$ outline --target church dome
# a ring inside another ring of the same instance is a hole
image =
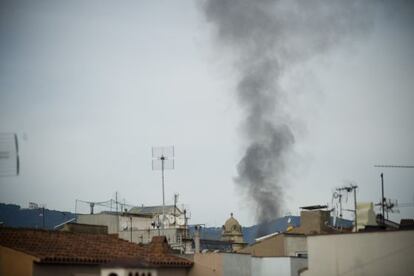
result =
[[[227,220],[226,221],[222,228],[222,240],[227,241],[229,241],[233,243],[240,243],[240,244],[244,243],[243,235],[242,232],[242,228],[238,221],[234,218],[232,213],[231,212],[231,217]]]
[[[241,235],[241,226],[237,220],[233,217],[233,213],[231,213],[231,217],[227,220],[226,221],[223,227],[223,232],[231,234],[236,234],[240,233]]]

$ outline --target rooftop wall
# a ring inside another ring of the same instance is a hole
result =
[[[239,252],[243,253],[247,253],[257,257],[273,257],[296,256],[298,252],[302,253],[307,251],[306,238],[304,235],[295,235],[283,234],[279,234],[274,236],[261,240],[239,251]]]
[[[84,224],[101,225],[106,225],[108,228],[108,233],[110,234],[114,234],[118,233],[118,220],[117,216],[108,214],[81,214],[83,215],[78,215],[76,222]]]
[[[308,236],[308,247],[309,269],[300,275],[306,276],[317,275],[402,275],[414,275],[414,264],[413,260],[414,252],[414,230],[405,231],[394,231],[380,232],[358,233],[328,235]]]
[[[301,211],[300,215],[301,217],[301,224],[300,226],[302,233],[307,234],[317,233],[321,233],[327,230],[326,222],[327,223],[328,223],[330,218],[330,214],[329,211],[319,210],[316,210],[312,211]]]
[[[2,246],[0,246],[0,275],[32,275],[33,271],[33,261],[37,259],[34,257],[18,251]]]
[[[251,257],[250,255],[225,253],[223,255],[222,253],[223,259],[223,275],[226,276],[244,276],[257,275],[251,273]]]
[[[270,276],[278,275],[279,276],[298,276],[298,270],[304,267],[307,267],[307,258],[278,257],[253,257],[251,262],[252,266],[251,271],[251,275]]]

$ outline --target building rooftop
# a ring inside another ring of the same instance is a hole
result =
[[[329,207],[326,205],[312,205],[310,206],[306,206],[300,207],[300,209],[307,210],[314,210],[325,209]]]
[[[124,260],[128,260],[137,264],[137,266],[154,267],[191,267],[193,262],[173,255],[165,237],[154,237],[151,243],[147,245],[140,245],[119,239],[115,235],[76,233],[31,229],[0,228],[0,245],[9,248],[25,253],[36,258],[36,262],[50,264],[104,264]]]
[[[163,212],[163,207],[162,205],[160,206],[150,206],[134,207],[129,210],[130,213],[141,214],[153,215],[162,214]],[[176,209],[177,215],[181,213],[181,210],[177,207],[173,205],[165,205],[165,212],[166,214],[170,214],[174,213],[174,208]]]
[[[143,217],[152,218],[152,215],[150,214],[136,213],[128,211],[129,212],[121,211],[117,211],[119,212],[113,211],[101,211],[103,212],[92,214],[80,214],[80,216],[97,215],[103,214],[106,215],[122,216],[126,216],[131,217],[129,216],[138,217]]]

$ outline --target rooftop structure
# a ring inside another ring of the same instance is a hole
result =
[[[167,237],[168,242],[175,250],[183,251],[185,246],[182,241],[187,235],[187,221],[186,212],[181,210],[175,206],[165,206],[166,221],[164,221],[164,228],[160,227],[163,214],[162,210],[163,206],[132,207],[129,211],[121,212],[104,211],[96,214],[81,214],[77,215],[77,223],[108,226],[108,234],[117,234],[121,238],[133,242],[146,244],[150,242],[153,237],[162,235]]]

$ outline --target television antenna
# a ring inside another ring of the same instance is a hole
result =
[[[352,183],[349,183],[349,185],[338,188],[336,188],[336,190],[339,194],[340,208],[340,216],[342,220],[342,203],[341,205],[342,193],[343,191],[347,193],[347,194],[353,192],[354,198],[354,210],[349,210],[352,211],[354,214],[354,221],[355,231],[357,231],[357,207],[356,190],[358,187],[358,186]]]
[[[397,201],[393,202],[391,201],[387,202],[387,200],[384,195],[384,178],[383,173],[380,174],[381,180],[381,202],[375,205],[380,206],[381,206],[382,214],[382,224],[384,224],[385,216],[385,210],[387,210],[387,219],[388,217],[388,211],[391,211],[391,213],[398,212],[399,210],[394,211],[393,209],[394,207],[398,207],[398,203]],[[390,168],[409,169],[413,169],[414,167],[414,166],[410,165],[402,165],[388,164],[386,165],[374,165],[374,167],[379,168]]]
[[[356,198],[356,189],[359,187],[351,182],[350,181],[349,185],[336,188],[332,195],[332,206],[335,198],[338,201],[339,205],[339,217],[341,221],[343,218],[342,210],[349,211],[350,211],[354,213],[354,221],[355,229],[358,229],[357,226],[358,225],[356,212],[357,208],[356,207],[357,203]],[[344,192],[346,196],[346,201],[348,201],[348,193],[350,193],[353,192],[354,194],[354,208],[353,210],[345,209],[342,208],[342,197],[344,196]],[[337,211],[338,207],[333,207],[336,212],[337,215],[338,209]],[[335,226],[337,226],[336,219],[335,220]]]
[[[20,167],[19,154],[18,139],[17,134],[13,133],[0,133],[0,176],[15,176],[19,175]]]
[[[165,191],[164,184],[165,180],[164,175],[164,170],[169,169],[174,169],[174,146],[167,146],[165,147],[152,147],[152,170],[161,170],[162,180],[162,200],[163,204],[162,211],[162,217],[161,226],[163,230],[164,228],[164,222],[166,218],[165,215]]]

